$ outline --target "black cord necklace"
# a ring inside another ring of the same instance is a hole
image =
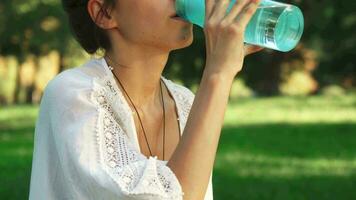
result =
[[[109,66],[109,68],[112,72],[112,73],[122,88],[124,92],[128,98],[132,106],[134,107],[135,111],[137,114],[141,127],[144,134],[145,140],[151,156],[153,156],[152,153],[151,149],[148,142],[144,127],[143,126],[141,118],[133,102],[123,86],[119,79],[113,71],[113,68]],[[160,92],[162,104],[163,114],[163,159],[164,161],[165,153],[165,132],[165,124],[166,118],[165,113],[165,107],[163,95],[162,88],[161,79],[160,82]],[[106,56],[112,63],[116,64],[107,54]],[[178,126],[179,128],[179,123]]]

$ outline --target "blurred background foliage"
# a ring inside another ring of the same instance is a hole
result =
[[[356,84],[356,68],[355,64],[356,44],[355,30],[356,26],[355,2],[348,0],[335,1],[331,0],[291,0],[283,2],[295,4],[303,10],[305,21],[305,30],[301,42],[292,52],[284,53],[266,49],[264,51],[246,58],[244,70],[237,77],[236,88],[244,88],[250,91],[241,95],[269,96],[274,95],[309,95],[321,93],[324,91],[340,93],[352,91]],[[91,56],[84,52],[73,38],[70,32],[65,14],[59,0],[1,0],[0,5],[0,35],[0,104],[25,103],[38,103],[47,82],[60,72],[68,68],[78,66]],[[205,62],[205,45],[203,29],[194,26],[194,43],[187,48],[173,51],[168,61],[164,75],[191,88],[194,92],[197,88]],[[232,98],[240,93],[232,91]]]

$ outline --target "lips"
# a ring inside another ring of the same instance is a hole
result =
[[[170,17],[170,18],[181,21],[187,22],[188,21],[178,15],[177,13],[173,13]]]

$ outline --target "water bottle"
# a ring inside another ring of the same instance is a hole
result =
[[[284,52],[287,52],[293,49],[298,43],[302,35],[304,28],[304,20],[302,12],[298,7],[288,4],[267,0],[262,0],[258,8],[248,24],[244,33],[245,43],[251,44]],[[205,16],[205,0],[176,0],[176,9],[177,15],[187,21],[204,28]],[[236,0],[231,0],[226,13],[229,13]]]

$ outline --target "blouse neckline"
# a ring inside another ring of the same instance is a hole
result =
[[[174,101],[176,113],[177,113],[179,119],[179,123],[180,135],[184,134],[183,133],[183,126],[182,121],[183,117],[182,108],[181,108],[179,103],[178,102],[179,99],[176,95],[174,91],[173,84],[172,82],[161,75],[161,79],[164,83],[166,86],[168,92],[172,97]],[[113,83],[116,83],[113,85],[116,91],[119,95],[117,96],[121,99],[124,104],[126,110],[131,111],[131,109],[127,101],[124,97],[122,92],[117,85],[114,76],[107,63],[103,56],[102,57],[98,59],[104,69],[106,75],[108,75]],[[138,151],[141,152],[139,143],[137,135],[137,131],[136,129],[132,112],[128,112],[130,113],[129,118],[130,118],[130,122],[131,130],[133,130],[133,134],[132,134],[135,141],[135,145]]]

